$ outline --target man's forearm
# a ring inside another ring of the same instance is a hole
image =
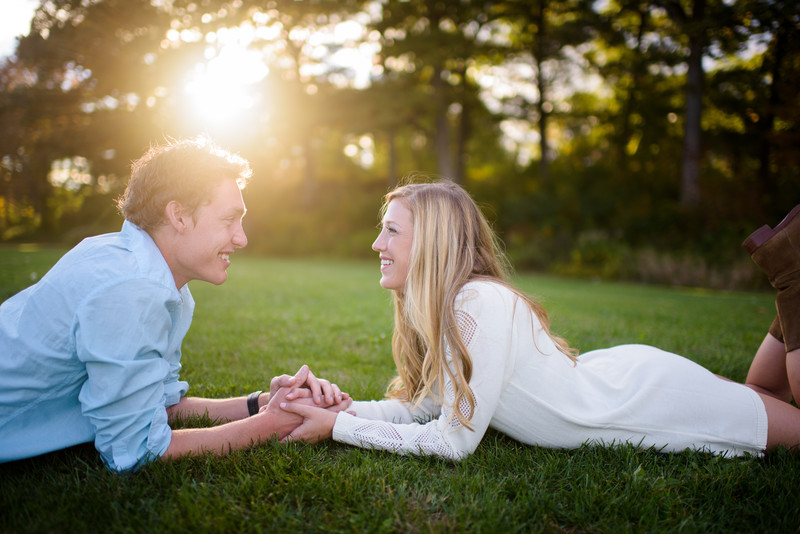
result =
[[[211,452],[220,456],[235,450],[244,449],[272,438],[282,439],[303,422],[303,417],[280,410],[279,403],[285,401],[287,390],[281,389],[275,395],[275,401],[265,409],[250,418],[246,403],[246,397],[241,397],[216,401],[212,399],[186,398],[176,405],[178,414],[191,413],[184,408],[194,409],[198,408],[207,409],[206,401],[213,401],[209,404],[219,409],[216,413],[227,413],[227,409],[244,416],[241,419],[209,428],[173,430],[170,445],[161,458],[166,459]]]
[[[208,428],[186,429],[173,430],[170,444],[162,459],[174,458],[211,452],[218,455],[223,455],[235,450],[244,449],[264,442],[273,438],[281,439],[287,435],[302,422],[302,418],[286,413],[279,414],[269,411],[264,411],[254,416]]]
[[[211,419],[225,423],[245,419],[250,416],[247,404],[247,396],[222,399],[211,399],[195,397],[183,397],[179,403],[168,408],[167,411],[170,421],[180,418],[208,415]],[[269,397],[269,392],[265,392],[260,395],[258,402],[259,408],[267,404]]]
[[[173,430],[172,439],[168,448],[162,458],[166,459],[211,452],[217,455],[223,455],[235,450],[246,448],[256,444],[262,443],[271,437],[269,430],[259,428],[254,421],[240,420],[213,427],[206,428]]]

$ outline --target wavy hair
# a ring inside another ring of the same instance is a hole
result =
[[[240,189],[245,187],[252,173],[249,163],[244,159],[217,146],[206,137],[199,137],[195,139],[170,140],[165,144],[152,147],[131,165],[131,176],[124,193],[117,201],[117,207],[125,218],[150,233],[164,222],[166,204],[173,200],[180,202],[192,216],[201,205],[210,202],[213,188],[228,179],[235,179]]]
[[[453,182],[442,181],[434,183],[414,183],[400,186],[387,194],[381,210],[382,216],[393,199],[402,201],[412,214],[413,233],[408,276],[403,291],[393,291],[394,311],[393,356],[399,375],[389,384],[387,395],[416,405],[431,393],[444,401],[442,387],[446,373],[454,387],[454,407],[469,405],[469,415],[465,416],[460,409],[452,410],[460,423],[469,428],[475,403],[468,384],[472,374],[472,361],[461,336],[455,310],[455,299],[462,287],[470,281],[485,280],[502,284],[514,292],[538,319],[559,350],[574,361],[577,354],[564,340],[550,334],[548,314],[541,305],[508,283],[509,263],[501,248],[497,237],[469,194]],[[446,360],[446,346],[455,365],[448,366]]]

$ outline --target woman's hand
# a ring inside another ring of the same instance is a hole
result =
[[[300,425],[304,423],[304,419],[301,415],[292,413],[281,409],[281,405],[287,402],[286,396],[290,389],[286,388],[279,388],[274,394],[270,394],[269,404],[262,406],[257,415],[251,418],[270,430],[263,434],[263,438],[270,438],[270,434],[277,436],[277,439],[282,441],[294,430]]]
[[[327,407],[340,404],[341,402],[350,398],[348,394],[341,391],[338,386],[325,379],[318,378],[312,373],[307,365],[303,365],[293,377],[287,375],[283,375],[273,378],[270,384],[270,397],[281,387],[304,388],[310,391],[315,404],[323,407]],[[300,388],[287,394],[287,400],[293,401],[306,396],[304,392]]]
[[[282,442],[293,441],[305,441],[309,443],[313,443],[330,438],[337,418],[337,413],[346,409],[351,405],[352,399],[347,399],[326,409],[301,402],[280,402],[280,408],[286,412],[303,417],[303,422],[287,436],[281,440]]]

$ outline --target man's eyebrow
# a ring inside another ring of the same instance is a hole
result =
[[[232,215],[238,215],[243,217],[246,214],[247,210],[246,208],[232,207],[230,208],[224,212],[225,216]]]

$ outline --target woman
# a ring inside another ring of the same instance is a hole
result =
[[[585,443],[630,444],[666,451],[701,450],[727,456],[755,454],[780,445],[792,447],[800,445],[800,411],[785,402],[718,377],[690,360],[644,345],[625,345],[578,355],[564,341],[549,332],[548,317],[542,307],[507,283],[502,255],[490,227],[467,193],[454,183],[410,184],[388,193],[383,209],[382,229],[372,248],[381,255],[381,286],[393,291],[395,310],[393,352],[399,375],[390,386],[387,401],[355,402],[343,414],[289,402],[280,406],[305,418],[288,439],[315,441],[329,437],[351,445],[458,459],[472,453],[490,426],[524,443],[556,448],[575,448]]]

